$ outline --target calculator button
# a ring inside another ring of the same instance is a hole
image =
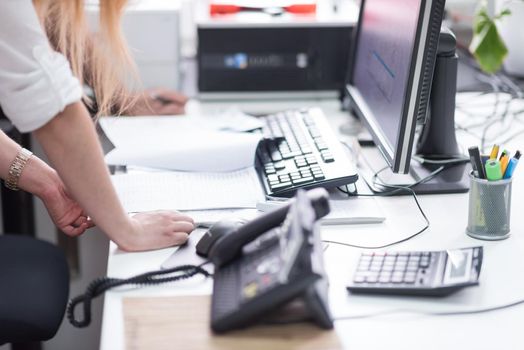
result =
[[[410,284],[411,284],[415,283],[416,279],[416,273],[412,272],[407,272],[404,277],[404,282]]]
[[[396,259],[396,257],[394,256],[388,256],[390,255],[386,256],[385,261],[384,259],[384,263],[394,263]]]
[[[394,270],[394,268],[392,264],[384,264],[382,267],[382,271],[387,271],[389,272]]]
[[[392,275],[391,280],[391,282],[396,283],[402,283],[403,279],[403,273],[394,272]]]
[[[372,261],[374,262],[381,263],[384,261],[384,256],[374,256]]]
[[[381,264],[377,264],[373,263],[370,267],[369,270],[372,271],[377,272],[381,271],[382,264],[381,266]]]
[[[400,257],[408,257],[409,255],[409,253],[407,252],[399,252],[398,255]]]
[[[408,261],[408,257],[406,256],[400,256],[397,258],[397,262],[406,262]]]
[[[361,283],[365,282],[366,277],[363,275],[357,274],[359,275],[356,275],[353,281],[355,282],[353,283]]]
[[[378,275],[376,274],[372,274],[374,275],[368,275],[366,278],[366,282],[369,283],[376,283],[378,280]]]
[[[386,273],[381,273],[379,277],[379,280],[377,280],[381,283],[389,283],[391,278],[390,274],[389,273],[385,274]]]
[[[409,258],[409,262],[419,262],[420,260],[420,256],[410,256]]]
[[[429,257],[424,257],[420,260],[419,265],[421,268],[425,268],[429,267],[430,260]]]
[[[397,264],[395,266],[395,270],[398,271],[402,271],[402,273],[405,269],[406,271],[407,264],[406,262],[402,262],[398,263],[397,261]]]
[[[418,262],[412,262],[410,261],[407,266],[406,269],[406,271],[417,271],[419,267],[418,266]]]

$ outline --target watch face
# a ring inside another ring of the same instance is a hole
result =
[[[468,282],[470,279],[472,260],[472,250],[448,250],[447,255],[446,268],[444,274],[444,284],[456,284]]]

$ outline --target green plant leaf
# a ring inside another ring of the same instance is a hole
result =
[[[474,33],[470,48],[469,48],[479,64],[480,68],[487,73],[494,73],[499,70],[508,52],[507,48],[499,34],[496,26],[494,20],[489,17],[484,9],[478,12],[474,25]]]

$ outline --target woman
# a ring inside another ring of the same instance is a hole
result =
[[[0,5],[0,105],[6,115],[21,132],[32,132],[42,146],[54,169],[22,149],[4,134],[0,134],[0,176],[10,188],[27,190],[43,200],[55,224],[69,235],[79,235],[94,223],[124,250],[133,251],[160,248],[184,243],[194,228],[194,221],[188,216],[168,211],[144,213],[129,217],[122,208],[111,182],[93,122],[82,100],[89,105],[93,102],[83,96],[81,82],[92,86],[95,94],[98,115],[132,112],[134,108],[155,108],[153,104],[144,103],[144,96],[138,97],[128,94],[122,82],[129,80],[130,62],[120,32],[119,20],[126,0],[100,0],[100,35],[91,37],[85,24],[83,0],[1,0]]]

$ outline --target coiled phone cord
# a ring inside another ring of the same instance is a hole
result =
[[[206,278],[213,275],[201,267],[208,263],[206,262],[200,265],[183,265],[168,269],[149,272],[145,273],[125,279],[105,277],[96,279],[90,283],[86,289],[85,293],[71,299],[68,304],[66,314],[69,321],[74,327],[81,328],[89,326],[91,322],[91,310],[92,300],[102,294],[106,291],[113,288],[126,285],[154,285],[182,280],[190,278],[198,274],[203,274]],[[77,319],[75,316],[75,309],[79,304],[83,304],[83,319]],[[172,276],[168,275],[183,272],[183,274],[179,274]]]

